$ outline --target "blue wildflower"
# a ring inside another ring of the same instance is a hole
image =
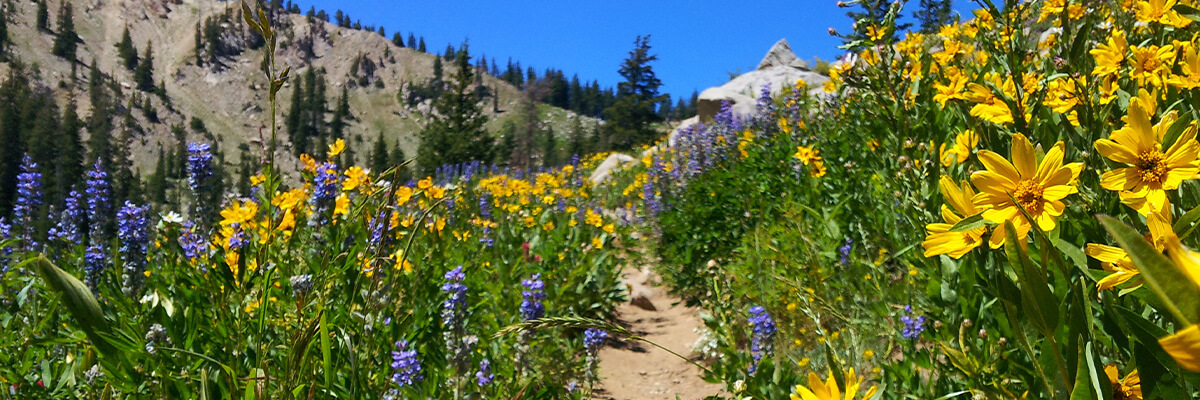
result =
[[[410,386],[424,378],[421,372],[421,367],[416,350],[410,350],[408,341],[402,340],[395,343],[397,350],[392,351],[392,355],[393,361],[391,366],[394,371],[391,378],[394,383],[401,387]]]
[[[83,198],[80,192],[72,189],[65,200],[65,206],[63,211],[55,226],[49,231],[49,239],[53,241],[61,240],[71,244],[77,245],[81,243],[82,237],[82,225],[83,227],[86,212],[82,207]]]
[[[98,286],[102,275],[107,266],[107,261],[104,246],[99,243],[94,243],[87,248],[84,256],[85,268],[85,279],[88,286],[94,294],[98,294]]]
[[[925,328],[924,325],[926,320],[926,316],[918,316],[914,318],[910,316],[913,312],[910,304],[905,307],[905,315],[901,316],[901,322],[905,325],[902,331],[902,336],[907,339],[914,339],[918,338]]]
[[[587,328],[584,333],[584,348],[590,352],[593,352],[597,350],[599,345],[605,341],[609,335],[607,331],[599,328]]]
[[[106,226],[110,213],[111,189],[108,179],[108,175],[105,171],[101,160],[97,159],[92,170],[86,172],[87,178],[85,185],[85,193],[87,197],[87,218],[89,225],[89,239],[94,243],[105,239]]]
[[[147,216],[148,206],[138,206],[127,200],[124,205],[117,213],[118,225],[117,235],[120,242],[119,252],[124,263],[122,292],[128,296],[134,296],[142,287],[146,262],[149,224]]]
[[[479,367],[479,371],[475,374],[477,381],[478,386],[486,386],[492,383],[495,377],[495,376],[492,372],[490,360],[485,359],[480,362]]]
[[[445,282],[441,290],[450,296],[444,301],[442,315],[444,324],[448,330],[459,330],[461,326],[463,315],[467,306],[466,300],[466,296],[468,288],[463,282],[465,278],[465,274],[462,266],[458,266],[444,275]]]
[[[207,254],[207,242],[203,234],[199,232],[194,223],[187,221],[182,224],[183,229],[178,240],[184,255],[189,261],[195,261]]]
[[[1,276],[7,273],[9,267],[10,257],[13,251],[10,247],[6,246],[2,249],[0,249],[0,276]],[[7,223],[3,217],[0,217],[0,241],[11,239],[11,225]]]
[[[211,146],[206,143],[192,142],[187,145],[188,156],[186,169],[188,175],[187,179],[192,192],[198,196],[201,193],[208,178],[212,176],[213,172],[212,164],[213,156],[211,152]]]
[[[545,310],[544,306],[541,301],[546,297],[544,290],[545,284],[540,278],[540,274],[533,274],[530,279],[523,280],[522,284],[526,290],[522,291],[523,300],[520,307],[521,314],[525,320],[531,320],[540,318],[544,316]]]
[[[849,261],[850,253],[852,249],[853,239],[846,237],[844,245],[838,248],[839,256],[839,263],[843,265],[848,265]]]
[[[13,223],[21,227],[21,238],[24,242],[23,247],[27,250],[35,250],[38,246],[35,239],[33,222],[36,216],[37,209],[42,203],[42,174],[36,171],[37,166],[28,155],[24,155],[21,165],[21,171],[17,176],[17,196],[13,208]]]
[[[748,320],[752,327],[751,347],[750,349],[753,360],[747,372],[754,375],[758,364],[764,356],[770,354],[773,349],[772,339],[777,330],[772,318],[763,306],[753,306],[749,308],[750,315]]]
[[[310,201],[313,212],[313,218],[309,219],[309,225],[314,227],[319,226],[323,226],[329,222],[329,214],[337,198],[339,189],[339,179],[337,165],[330,162],[326,162],[319,166],[316,174],[314,178],[314,189]]]

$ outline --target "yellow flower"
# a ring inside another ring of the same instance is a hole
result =
[[[966,100],[976,103],[970,111],[970,115],[976,117],[983,119],[996,124],[1004,124],[1013,122],[1013,114],[1008,106],[1000,96],[996,95],[989,87],[982,85],[973,83],[968,86],[968,90],[964,96]],[[1005,83],[1008,88],[1012,86],[1011,79]]]
[[[1106,105],[1117,99],[1117,90],[1120,89],[1118,82],[1118,75],[1112,74],[1102,77],[1099,81],[1099,86],[1098,90],[1099,96],[1099,104]]]
[[[811,372],[808,376],[808,387],[800,385],[795,386],[795,392],[789,396],[793,400],[854,400],[859,390],[862,383],[862,379],[856,376],[853,367],[847,373],[845,377],[845,382],[847,386],[844,396],[841,391],[832,375],[827,378],[826,382],[822,382],[816,374]],[[870,386],[860,399],[867,399],[873,397],[877,390],[877,386]]]
[[[1200,323],[1186,328],[1166,337],[1159,339],[1159,343],[1162,348],[1175,359],[1178,364],[1184,369],[1195,372],[1200,372]]]
[[[331,158],[340,155],[345,149],[345,143],[343,139],[337,139],[336,141],[328,146],[327,157]]]
[[[1076,80],[1071,78],[1065,78],[1061,79],[1056,79],[1048,83],[1046,94],[1043,104],[1049,107],[1056,113],[1067,113],[1073,108],[1081,103],[1082,91],[1080,90]]]
[[[304,170],[310,173],[315,173],[316,169],[316,165],[315,161],[312,157],[307,154],[301,154],[299,158],[303,165]]]
[[[1194,178],[1198,171],[1197,156],[1200,152],[1200,144],[1195,140],[1196,132],[1194,125],[1188,127],[1169,149],[1164,149],[1163,139],[1167,131],[1177,118],[1173,112],[1163,117],[1159,123],[1152,126],[1150,120],[1152,109],[1148,109],[1141,98],[1133,98],[1130,103],[1128,115],[1123,118],[1126,126],[1111,133],[1110,138],[1097,140],[1094,145],[1098,152],[1110,159],[1131,166],[1107,171],[1101,178],[1101,186],[1108,190],[1129,191],[1132,196],[1146,198],[1150,203],[1162,206],[1168,204],[1166,191],[1177,189],[1183,181]]]
[[[417,186],[418,189],[423,190],[427,189],[433,186],[432,179],[432,177],[427,177],[418,181]]]
[[[876,354],[872,350],[868,349],[863,352],[863,357],[868,360],[874,357],[875,355]]]
[[[246,225],[247,228],[252,227],[252,223],[257,213],[258,208],[258,204],[251,201],[240,202],[242,203],[235,202],[225,209],[220,212],[223,219],[220,224],[226,226],[234,224]]]
[[[1135,15],[1138,21],[1149,23],[1153,22],[1180,28],[1188,26],[1192,21],[1184,17],[1172,9],[1180,2],[1177,0],[1141,0],[1134,4]]]
[[[928,224],[926,228],[927,234],[926,240],[922,242],[925,257],[946,254],[953,258],[959,258],[982,244],[982,235],[987,232],[985,227],[980,227],[969,231],[955,232],[949,231],[953,226],[967,216],[973,215],[979,212],[972,200],[975,192],[965,180],[959,186],[949,177],[944,175],[940,180],[939,187],[946,204],[941,207],[941,213],[945,223],[936,223]]]
[[[406,186],[402,186],[395,192],[396,200],[397,205],[403,205],[407,203],[411,198],[413,193],[412,189]]]
[[[601,216],[597,213],[590,209],[585,211],[585,222],[586,224],[594,226],[598,228],[602,226],[603,222]]]
[[[1124,61],[1126,52],[1128,48],[1125,32],[1119,29],[1114,29],[1108,39],[1106,44],[1100,44],[1096,48],[1089,51],[1095,61],[1096,65],[1091,73],[1094,75],[1109,75],[1116,74]]]
[[[1130,50],[1132,54],[1133,69],[1130,73],[1130,77],[1136,80],[1139,85],[1145,86],[1149,84],[1157,87],[1162,85],[1162,78],[1164,73],[1169,71],[1171,65],[1175,54],[1172,44],[1160,47],[1152,45],[1147,47],[1130,46]]]
[[[998,154],[984,149],[977,154],[987,170],[973,173],[971,179],[980,192],[974,195],[972,201],[976,207],[984,209],[983,218],[999,224],[990,237],[989,243],[992,248],[998,248],[1005,242],[1007,233],[1004,221],[1012,221],[1017,239],[1024,241],[1034,222],[1042,231],[1052,231],[1056,225],[1055,218],[1066,210],[1062,199],[1077,192],[1076,181],[1083,167],[1082,163],[1063,164],[1065,144],[1060,140],[1048,151],[1038,166],[1034,147],[1022,133],[1013,135],[1011,150],[1011,163]],[[1019,209],[1023,207],[1034,220],[1029,222]]]
[[[527,227],[532,227],[536,225],[536,221],[534,217],[530,216],[525,216],[523,219],[524,225]]]
[[[431,186],[425,191],[426,196],[430,198],[435,200],[442,199],[445,195],[445,189],[437,186]]]
[[[554,222],[552,221],[548,221],[542,226],[543,230],[548,231],[552,231],[555,227]]]
[[[1120,378],[1117,366],[1114,364],[1107,364],[1104,368],[1106,374],[1112,384],[1114,396],[1115,400],[1143,400],[1142,391],[1140,385],[1140,378],[1136,369],[1128,373],[1123,380]]]
[[[347,194],[343,193],[338,196],[335,201],[335,207],[333,213],[334,216],[343,215],[347,215],[349,212],[350,201]]]
[[[250,177],[250,182],[251,186],[257,186],[262,183],[266,180],[266,177],[262,174],[257,174]]]
[[[615,232],[615,225],[611,224],[605,224],[602,229],[605,233],[612,234]]]
[[[369,184],[369,178],[362,168],[357,166],[352,166],[345,171],[346,178],[343,184],[343,191],[352,191],[356,189],[361,185]]]
[[[1186,46],[1179,46],[1182,48],[1180,52],[1183,59],[1181,66],[1181,75],[1177,75],[1173,74],[1168,77],[1167,83],[1173,86],[1183,89],[1192,89],[1200,87],[1200,56],[1198,56],[1196,47],[1189,44]]]
[[[934,84],[935,94],[933,100],[939,103],[943,109],[947,101],[952,100],[964,100],[963,92],[966,87],[968,80],[959,68],[949,67],[943,75],[949,79],[949,82],[944,84],[940,82]]]
[[[954,160],[961,164],[965,162],[969,157],[973,149],[977,146],[979,139],[978,135],[973,132],[973,130],[968,129],[957,135],[954,146],[947,151],[945,143],[940,148],[941,154],[942,166],[949,167]]]
[[[810,166],[809,172],[810,176],[818,178],[823,177],[827,172],[823,160],[819,159],[814,160]]]
[[[885,36],[886,32],[886,28],[881,28],[873,25],[866,27],[866,33],[868,38],[872,41],[879,41]]]
[[[604,242],[603,241],[600,237],[593,237],[591,240],[592,247],[595,249],[603,249]]]
[[[299,189],[293,189],[286,192],[276,194],[272,199],[272,204],[277,207],[283,210],[289,210],[294,209],[304,200],[305,194],[303,190]]]

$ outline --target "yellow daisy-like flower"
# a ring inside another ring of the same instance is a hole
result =
[[[1177,75],[1173,74],[1168,77],[1167,83],[1175,87],[1183,89],[1194,89],[1200,86],[1200,55],[1198,55],[1196,46],[1190,45],[1181,46],[1180,55],[1182,59],[1181,66],[1181,74]]]
[[[998,248],[1005,242],[1007,233],[1004,221],[1012,221],[1017,239],[1026,240],[1029,230],[1035,223],[1042,231],[1052,231],[1056,226],[1056,218],[1064,212],[1065,204],[1060,200],[1077,192],[1076,181],[1083,167],[1082,163],[1063,164],[1065,144],[1060,140],[1048,151],[1038,166],[1034,146],[1024,135],[1020,133],[1013,135],[1011,150],[1011,163],[995,152],[983,150],[977,154],[987,170],[973,173],[971,179],[980,192],[973,196],[972,201],[977,208],[984,209],[983,218],[999,224],[990,237],[989,244],[992,248]],[[1035,221],[1029,221],[1021,211],[1022,207]]]
[[[302,164],[304,170],[310,173],[315,173],[316,169],[316,165],[315,161],[312,157],[307,154],[301,154],[299,158]]]
[[[1138,84],[1143,86],[1150,84],[1156,87],[1161,86],[1164,73],[1169,71],[1175,55],[1174,47],[1170,44],[1162,47],[1152,45],[1146,47],[1130,46],[1130,50],[1132,54],[1133,69],[1130,73],[1130,77],[1136,80]]]
[[[348,196],[344,193],[338,196],[335,201],[335,205],[333,213],[334,216],[342,215],[346,215],[349,213],[350,201]]]
[[[1195,372],[1200,372],[1200,324],[1196,324],[1178,331],[1172,335],[1159,339],[1159,343],[1164,350],[1173,357],[1182,368]],[[1170,237],[1167,241],[1167,253],[1178,268],[1196,285],[1200,287],[1200,255],[1183,247],[1178,238]]]
[[[250,225],[246,227],[252,227],[252,223],[258,210],[258,204],[251,201],[246,201],[241,203],[235,202],[225,209],[219,212],[223,219],[220,224],[226,226],[234,224]]]
[[[969,157],[973,149],[977,146],[979,139],[978,135],[973,132],[973,130],[968,129],[957,135],[953,147],[948,149],[944,142],[940,148],[942,165],[948,167],[955,161],[960,164],[965,162]]]
[[[976,103],[970,111],[970,115],[976,117],[983,119],[996,124],[1004,124],[1014,122],[1013,115],[1008,105],[1001,97],[997,95],[989,87],[982,85],[973,83],[968,86],[968,90],[964,95],[965,99],[971,102]],[[1002,88],[1013,86],[1011,80]]]
[[[1115,364],[1107,364],[1104,368],[1106,374],[1112,384],[1114,397],[1114,400],[1143,400],[1142,391],[1140,385],[1140,377],[1136,369],[1130,372],[1121,380],[1118,369]]]
[[[1088,243],[1084,252],[1089,256],[1101,261],[1104,269],[1112,273],[1097,282],[1097,289],[1102,291],[1111,289],[1116,286],[1124,283],[1138,276],[1140,271],[1125,251],[1119,248],[1100,244]],[[1169,216],[1160,212],[1155,212],[1148,215],[1147,222],[1150,233],[1147,238],[1153,243],[1158,250],[1162,251],[1165,247],[1168,237],[1174,237],[1174,233],[1171,225]]]
[[[427,177],[418,181],[417,186],[418,189],[423,190],[427,189],[433,186],[432,179],[432,177]]]
[[[328,146],[327,157],[331,158],[340,155],[345,149],[346,145],[343,139],[337,139],[336,141]]]
[[[855,400],[863,381],[861,377],[857,377],[852,367],[847,373],[845,377],[846,389],[844,396],[835,379],[830,375],[824,383],[816,374],[811,372],[808,376],[808,386],[795,385],[795,393],[790,395],[791,400]],[[877,390],[877,386],[871,386],[866,390],[861,399],[867,399],[873,397]]]
[[[1098,152],[1111,160],[1126,164],[1131,167],[1113,169],[1101,176],[1101,186],[1108,190],[1127,191],[1134,197],[1146,198],[1150,203],[1162,206],[1168,204],[1166,191],[1177,189],[1183,181],[1194,178],[1200,168],[1196,158],[1200,151],[1200,144],[1195,140],[1196,132],[1194,125],[1188,127],[1169,148],[1164,149],[1164,135],[1177,118],[1173,112],[1163,117],[1157,125],[1151,125],[1150,119],[1152,111],[1141,98],[1133,98],[1130,103],[1128,115],[1123,118],[1125,126],[1111,134],[1109,138],[1097,140],[1094,145]]]
[[[1158,23],[1179,28],[1188,26],[1193,21],[1184,17],[1172,9],[1180,2],[1177,0],[1139,0],[1134,5],[1135,15],[1139,22],[1154,23]]]
[[[1107,40],[1106,44],[1100,44],[1096,48],[1089,51],[1095,61],[1096,65],[1091,73],[1094,75],[1109,75],[1116,74],[1124,61],[1128,46],[1125,32],[1119,29],[1114,29]]]
[[[926,225],[927,235],[926,240],[922,242],[925,258],[943,254],[958,259],[983,243],[982,236],[986,231],[987,227],[980,227],[969,231],[957,232],[950,232],[951,228],[966,216],[975,215],[978,211],[971,199],[976,194],[967,182],[963,181],[960,186],[947,176],[942,176],[938,186],[946,203],[941,208],[941,213],[945,223],[934,223]]]
[[[357,166],[352,166],[344,172],[346,178],[343,184],[343,191],[353,191],[361,186],[369,185],[369,178],[362,168]]]
[[[251,186],[257,186],[264,182],[266,179],[265,175],[261,174],[257,174],[250,177],[250,182]]]
[[[411,199],[413,194],[413,190],[406,186],[402,186],[398,188],[395,194],[396,198],[396,204],[400,205],[404,205]]]

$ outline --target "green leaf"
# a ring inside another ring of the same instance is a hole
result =
[[[111,331],[98,302],[86,285],[70,274],[57,267],[42,254],[36,258],[29,261],[36,263],[38,272],[52,290],[62,295],[62,300],[76,320],[86,335],[99,352],[107,356],[115,356],[119,353],[112,344],[101,335],[111,335]]]
[[[1058,301],[1050,290],[1045,276],[1041,269],[1035,266],[1023,248],[1021,243],[1016,236],[1016,230],[1011,221],[1005,221],[1007,237],[1005,245],[1005,251],[1012,267],[1017,273],[1020,281],[1021,305],[1029,320],[1046,336],[1051,336],[1058,324]]]
[[[321,337],[321,348],[323,367],[325,389],[329,391],[332,387],[332,364],[330,340],[330,335],[327,323],[327,318],[325,313],[321,311],[320,320],[319,333]]]
[[[242,15],[245,21],[250,27],[253,30],[258,33],[263,34],[262,29],[254,17],[253,11],[252,11],[247,3],[243,0],[241,4],[242,10]]]
[[[1085,351],[1079,352],[1078,359],[1078,366],[1070,399],[1073,400],[1104,400],[1101,396],[1101,391],[1094,367],[1089,361],[1092,357],[1091,350],[1091,341],[1085,345]]]
[[[1179,137],[1193,122],[1192,115],[1189,113],[1185,113],[1180,117],[1171,125],[1166,133],[1165,133],[1162,144],[1164,152],[1172,146]]]
[[[952,227],[949,231],[952,232],[961,232],[970,231],[987,225],[988,221],[982,217],[982,213],[977,213],[961,220]]]
[[[1172,9],[1180,14],[1185,17],[1193,20],[1194,21],[1200,21],[1200,11],[1193,7],[1182,4],[1176,4]]]
[[[1200,322],[1200,288],[1168,259],[1135,230],[1113,218],[1104,215],[1097,217],[1118,243],[1129,255],[1140,271],[1147,287],[1163,301],[1163,306],[1178,322],[1190,324]]]
[[[1200,218],[1200,206],[1198,206],[1188,211],[1182,216],[1179,219],[1173,226],[1173,230],[1180,239],[1186,239],[1192,232],[1196,228],[1193,226]]]

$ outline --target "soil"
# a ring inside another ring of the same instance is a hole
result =
[[[667,352],[646,343],[626,341],[603,349],[599,352],[599,370],[600,380],[592,398],[610,400],[651,400],[700,399],[723,392],[722,385],[704,382],[698,367]],[[641,280],[648,286],[648,298],[658,311],[648,311],[628,303],[618,306],[620,323],[636,334],[685,356],[694,357],[690,349],[700,335],[695,329],[704,326],[696,308],[685,307],[679,299],[668,294],[664,288],[653,285],[653,278],[645,279],[646,273],[628,268],[622,273],[626,281]]]

